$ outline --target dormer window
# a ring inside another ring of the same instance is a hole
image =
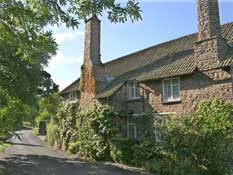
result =
[[[128,93],[127,95],[128,99],[139,99],[140,97],[140,89],[137,82],[135,81],[131,81],[127,83],[127,93]]]

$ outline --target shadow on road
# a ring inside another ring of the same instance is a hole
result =
[[[13,157],[7,158],[3,161],[4,160],[0,160],[0,166],[4,167],[9,173],[9,175],[138,175],[143,173],[124,170],[110,165],[106,165],[98,163],[90,163],[78,161],[72,161],[68,159],[64,159],[60,158],[46,156],[42,155],[43,156],[31,155],[16,155]]]
[[[19,145],[24,146],[37,147],[44,147],[44,146],[32,144],[28,144],[20,143],[8,142],[11,143],[13,145]]]

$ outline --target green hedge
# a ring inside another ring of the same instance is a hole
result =
[[[89,110],[76,113],[75,106],[66,108],[66,110],[62,111],[57,117],[59,125],[50,125],[48,127],[48,141],[53,144],[62,140],[67,144],[70,152],[89,159],[98,160],[112,160],[120,163],[142,167],[161,175],[228,175],[231,170],[230,162],[232,162],[233,156],[233,105],[219,101],[206,101],[201,103],[197,106],[196,111],[192,114],[184,116],[175,116],[167,117],[164,124],[160,122],[154,123],[154,128],[148,127],[151,122],[151,116],[144,114],[136,118],[142,129],[140,140],[133,140],[120,138],[116,138],[117,128],[117,120],[121,120],[118,113],[114,112],[114,109],[108,106],[96,106]],[[152,129],[162,133],[162,142],[156,143],[153,134]],[[71,139],[71,134],[77,135]],[[59,126],[64,127],[59,130]]]
[[[62,128],[62,131],[61,136],[63,141],[63,145],[66,150],[69,148],[70,143],[76,142],[78,138],[77,137],[77,129],[76,124],[78,113],[78,107],[79,103],[70,103],[72,104],[67,104],[63,106],[59,109],[57,114],[56,116],[56,120],[60,128]]]
[[[192,114],[184,116],[174,116],[166,118],[165,125],[155,124],[156,128],[155,129],[163,132],[163,137],[162,142],[156,144],[148,141],[144,141],[135,147],[137,153],[134,159],[139,160],[138,165],[153,171],[161,175],[226,175],[230,174],[232,168],[231,164],[233,156],[233,105],[219,101],[206,101],[198,104],[196,111]]]
[[[101,160],[109,160],[110,158],[110,140],[115,136],[116,132],[116,126],[114,120],[118,115],[111,107],[107,106],[94,106],[94,107],[86,111],[81,112],[78,117],[77,120],[77,124],[78,140],[80,144],[79,147],[79,155],[84,157],[88,159]]]
[[[134,155],[134,149],[133,149],[135,145],[139,143],[139,141],[135,140],[133,140],[125,138],[116,138],[111,140],[111,144],[110,148],[111,152],[110,153],[112,160],[116,162],[125,164],[132,165],[135,163],[134,160],[133,153]]]
[[[74,142],[73,142],[69,144],[68,150],[71,154],[75,154],[79,153],[80,149],[80,142],[78,141]]]
[[[60,148],[61,144],[61,129],[59,129],[59,126],[55,124],[54,124],[51,123],[47,125],[47,138],[48,142],[51,146],[55,145],[55,143],[59,145]]]

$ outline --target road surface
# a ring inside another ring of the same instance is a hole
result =
[[[73,160],[69,159],[64,153],[54,150],[46,146],[43,141],[36,137],[31,134],[31,130],[23,130],[18,132],[20,138],[14,137],[11,139],[12,145],[9,149],[7,149],[4,153],[0,155],[0,168],[3,167],[7,170],[9,175],[138,175],[142,174],[146,175],[150,173],[140,172],[131,170],[125,170],[109,165],[98,163],[91,163]]]

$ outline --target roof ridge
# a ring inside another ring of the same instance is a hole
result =
[[[61,94],[66,92],[63,91],[65,91],[70,87],[80,80],[80,77],[76,79],[77,80],[71,81],[73,82],[59,92]]]
[[[140,50],[124,55],[116,58],[112,60],[108,61],[102,64],[106,65],[109,64],[110,64],[117,61],[124,59],[124,58],[132,55],[137,54],[141,52],[144,52],[146,50],[153,49],[151,48],[162,46],[160,45],[165,45],[170,43],[176,41],[189,37],[197,35],[198,32],[197,32],[190,34],[186,35],[173,39],[167,41],[154,45],[150,46]],[[233,24],[233,20],[232,22],[229,22],[221,25],[222,28],[227,25]]]

